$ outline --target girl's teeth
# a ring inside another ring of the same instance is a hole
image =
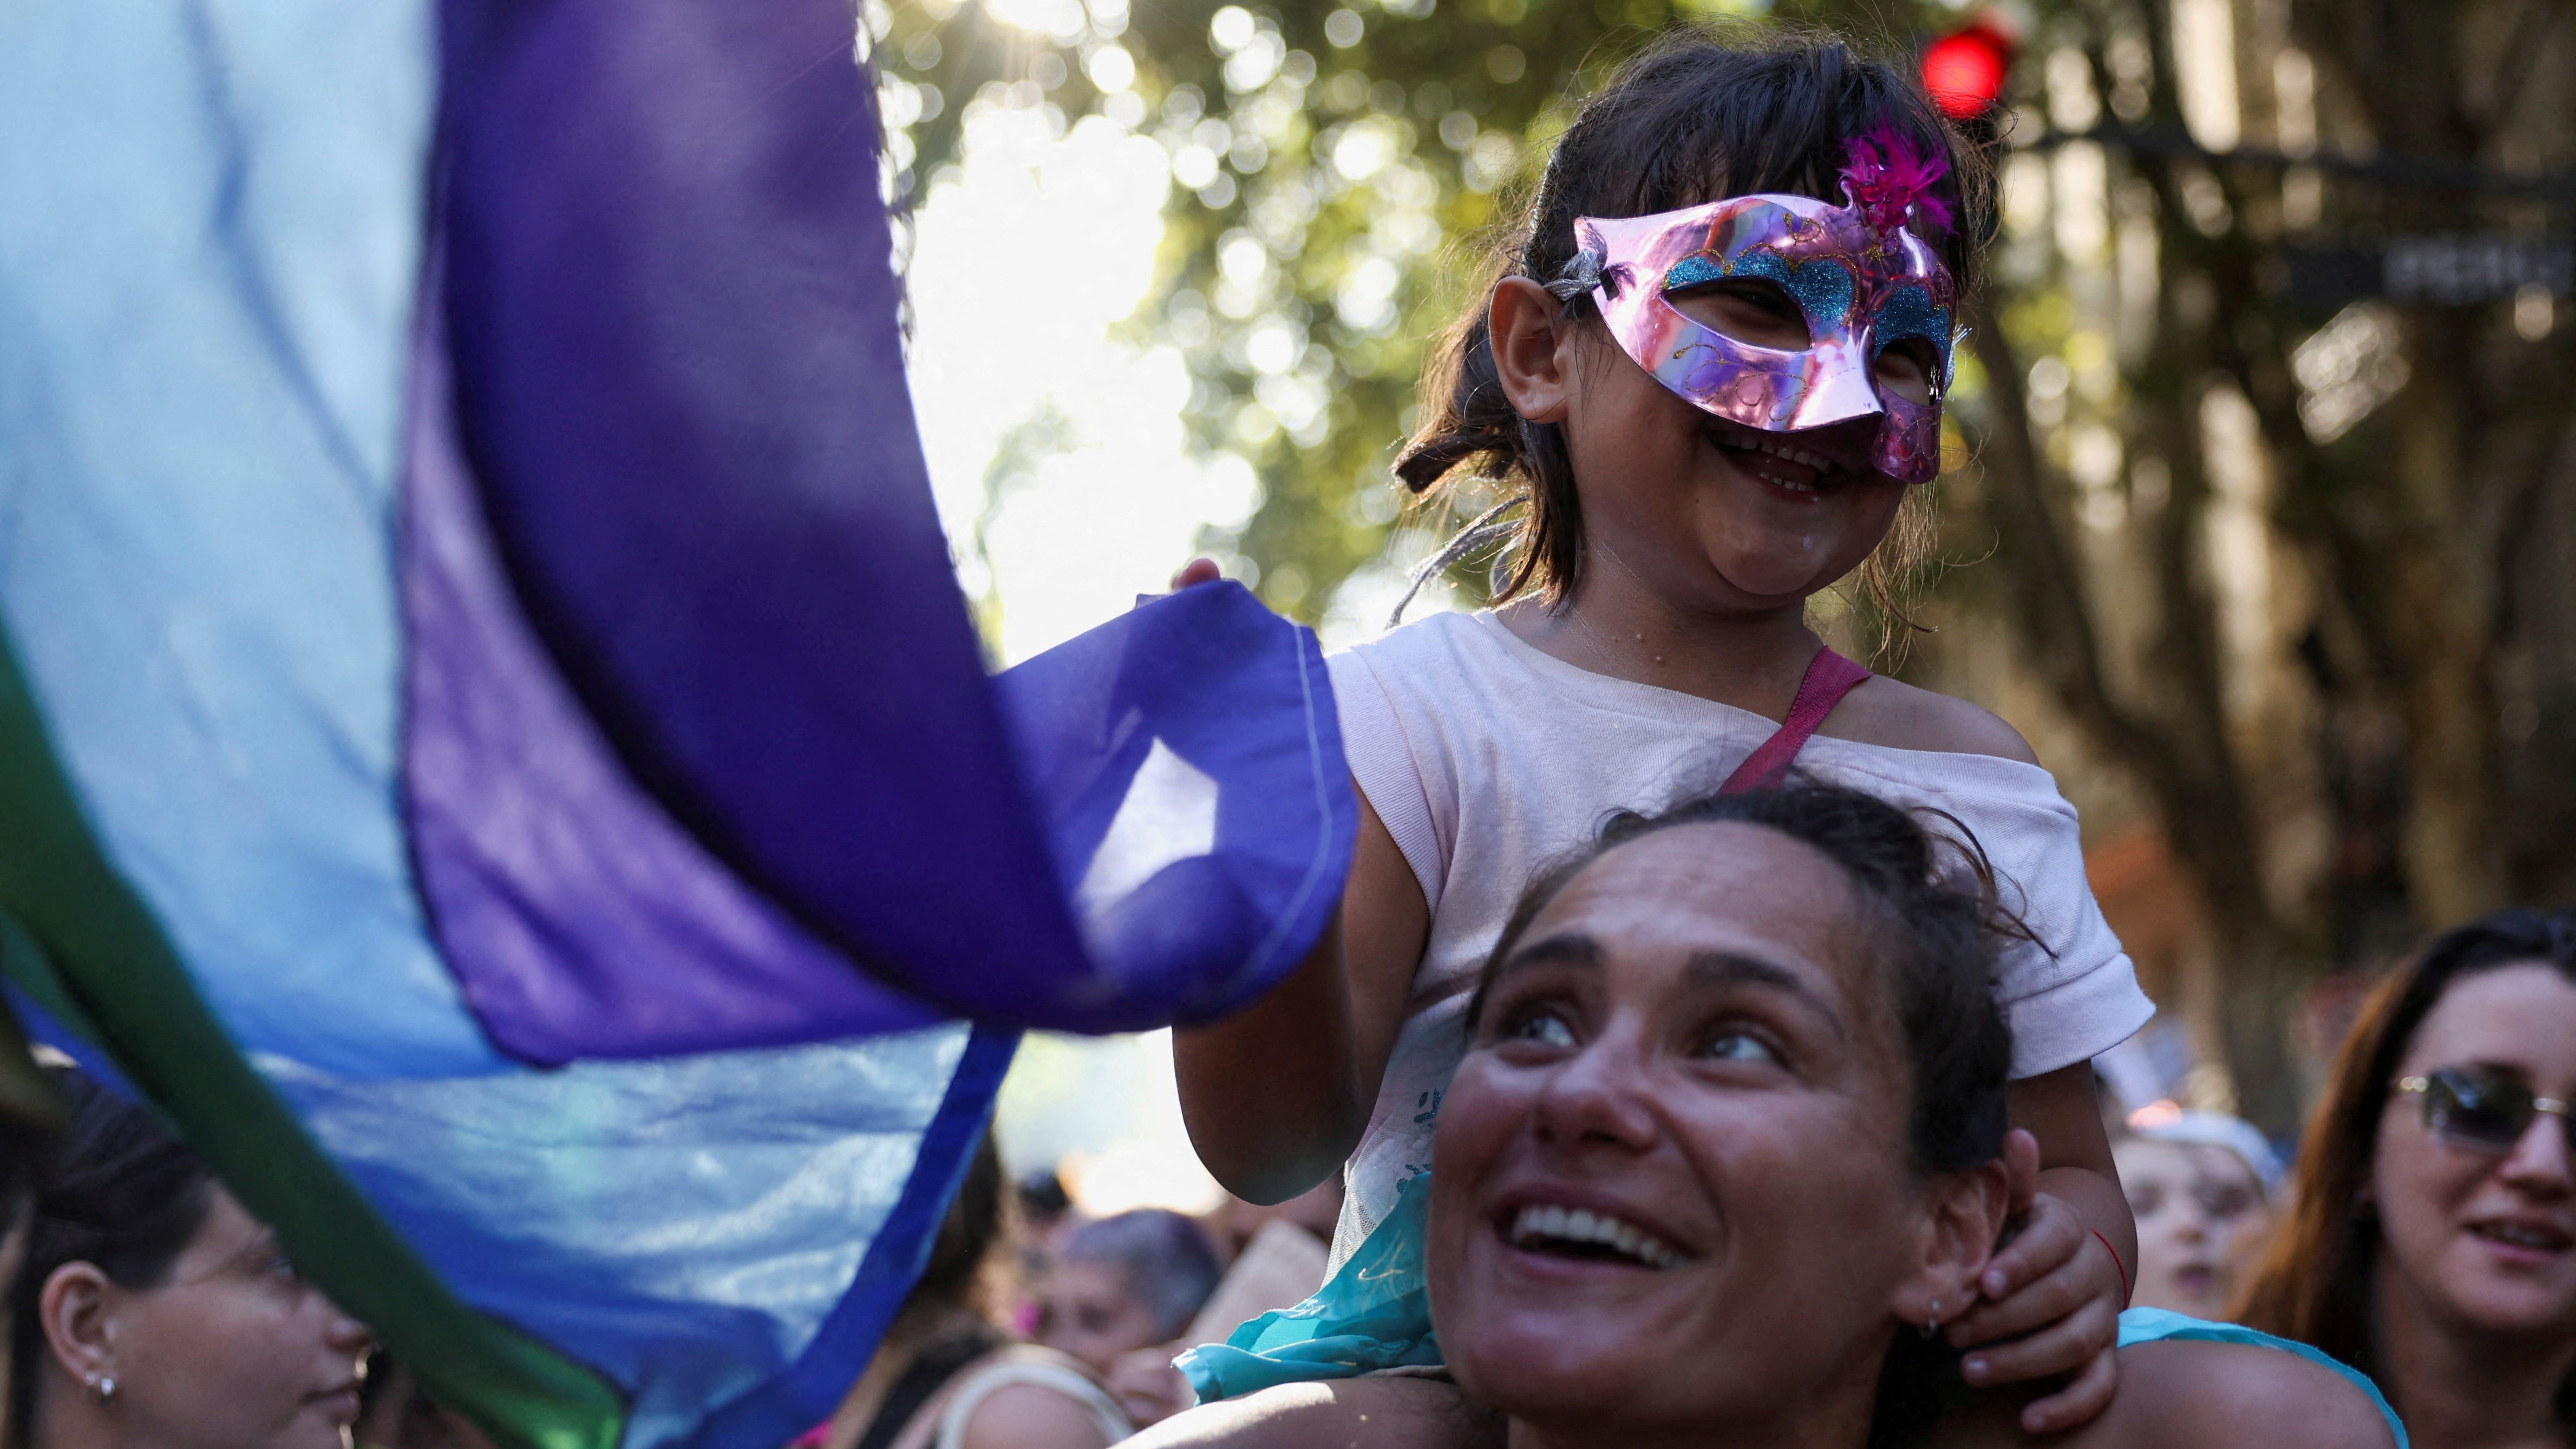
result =
[[[1759,456],[1777,457],[1813,470],[1820,478],[1831,466],[1826,458],[1797,447],[1776,436],[1738,428],[1730,432],[1734,445],[1749,453]],[[1767,480],[1794,491],[1805,492],[1817,491],[1813,484],[1788,480],[1756,464],[1753,469]]]

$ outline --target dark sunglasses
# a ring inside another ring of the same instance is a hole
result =
[[[2490,1151],[2510,1151],[2528,1130],[2536,1115],[2546,1114],[2558,1116],[2571,1153],[2576,1153],[2576,1120],[2567,1101],[2537,1097],[2530,1089],[2501,1076],[2469,1068],[2454,1067],[2399,1079],[2394,1088],[2400,1094],[2421,1094],[2426,1128],[2459,1145]]]

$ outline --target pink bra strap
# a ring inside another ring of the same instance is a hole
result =
[[[1739,766],[1720,788],[1719,794],[1734,794],[1776,786],[1785,776],[1803,746],[1832,711],[1852,689],[1873,676],[1869,670],[1827,648],[1820,648],[1805,672],[1785,722]]]

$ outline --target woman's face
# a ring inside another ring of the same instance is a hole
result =
[[[1838,1387],[1868,1395],[1896,1323],[1933,1317],[1933,1280],[1924,1268],[1930,1187],[1907,1169],[1908,1078],[1877,962],[1881,929],[1865,923],[1843,871],[1813,848],[1767,829],[1731,823],[1671,827],[1609,851],[1570,882],[1532,922],[1492,985],[1474,1043],[1439,1110],[1427,1265],[1437,1326],[1450,1368],[1472,1395],[1524,1421],[1630,1432],[1732,1423],[1741,1428]],[[1949,1281],[1970,1283],[1996,1224],[1988,1220],[1973,1262]]]
[[[2576,1173],[2563,1116],[2539,1114],[2508,1150],[2462,1143],[2427,1128],[2420,1094],[2393,1095],[2380,1125],[2370,1187],[2383,1232],[2380,1265],[2383,1290],[2401,1293],[2436,1323],[2479,1334],[2576,1335]],[[2457,1067],[2516,1084],[2545,1099],[2576,1100],[2576,985],[2548,965],[2530,964],[2483,970],[2453,984],[2424,1019],[2400,1061],[2400,1079]]]
[[[270,1232],[218,1186],[205,1221],[160,1286],[142,1291],[114,1290],[102,1331],[117,1394],[103,1407],[131,1442],[213,1449],[341,1449],[358,1413],[358,1389],[372,1336],[293,1269]]]
[[[1105,1379],[1127,1352],[1156,1344],[1158,1324],[1151,1308],[1132,1289],[1124,1272],[1112,1264],[1091,1260],[1059,1258],[1048,1273],[1042,1295],[1042,1319],[1037,1339],[1044,1345],[1077,1358]]]
[[[1657,594],[1718,614],[1780,607],[1829,586],[1863,561],[1887,533],[1907,486],[1874,470],[1869,462],[1880,419],[1870,416],[1796,433],[1765,432],[1716,418],[1671,392],[1635,364],[1597,327],[1583,333],[1564,429],[1588,538]],[[1756,345],[1797,350],[1809,345],[1804,318],[1779,288],[1732,283],[1677,298],[1681,311],[1722,333]]]
[[[2115,1146],[2116,1166],[2136,1223],[2140,1254],[2132,1303],[2212,1319],[2223,1316],[2238,1271],[2272,1220],[2258,1177],[2237,1154],[2219,1146],[2127,1139]]]

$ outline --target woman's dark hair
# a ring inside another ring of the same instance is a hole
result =
[[[26,1256],[8,1291],[13,1372],[9,1418],[13,1442],[31,1442],[39,1364],[49,1347],[38,1306],[45,1283],[61,1266],[89,1262],[122,1288],[147,1291],[165,1282],[178,1257],[207,1221],[217,1179],[196,1153],[144,1108],[98,1085],[74,1067],[47,1069],[67,1108],[67,1126],[38,1163]]]
[[[1927,1173],[1960,1170],[1998,1158],[2007,1126],[2005,1094],[2011,1055],[2010,1035],[1991,993],[1992,958],[1998,940],[2028,936],[1996,903],[1992,871],[1963,825],[1956,845],[1980,888],[1971,892],[1944,883],[1934,837],[1904,811],[1860,791],[1802,780],[1776,788],[1694,798],[1652,815],[1623,811],[1607,817],[1592,844],[1543,871],[1518,903],[1484,969],[1467,1014],[1468,1031],[1475,1031],[1491,985],[1537,914],[1581,871],[1617,847],[1676,826],[1729,821],[1772,829],[1817,849],[1845,870],[1866,910],[1875,909],[1896,948],[1887,957],[1897,1023],[1913,1072],[1908,1138],[1914,1170]]]
[[[30,1204],[35,1171],[49,1145],[65,1124],[65,1110],[43,1069],[35,1062],[30,1044],[7,1002],[0,999],[0,1239],[17,1226]]]
[[[1648,215],[1751,193],[1796,193],[1838,203],[1848,141],[1884,124],[1951,168],[1937,192],[1955,220],[1938,247],[1963,296],[1976,284],[1981,243],[1991,230],[1993,184],[1983,155],[1956,134],[1904,68],[1858,54],[1841,39],[1791,28],[1725,30],[1688,27],[1674,30],[1624,65],[1582,106],[1496,249],[1488,280],[1441,344],[1422,388],[1423,423],[1398,458],[1397,478],[1419,495],[1467,465],[1528,497],[1516,538],[1518,556],[1493,602],[1534,591],[1553,605],[1569,599],[1579,579],[1584,527],[1567,449],[1557,425],[1522,420],[1500,386],[1485,317],[1493,282],[1509,275],[1555,283],[1575,256],[1575,219]],[[1893,584],[1911,561],[1893,556],[1929,546],[1929,518],[1912,489],[1892,538],[1863,568],[1862,584],[1881,607],[1899,615]],[[1587,292],[1567,302],[1567,316],[1598,316]]]
[[[1139,1209],[1112,1216],[1077,1228],[1066,1242],[1062,1255],[1066,1262],[1091,1261],[1112,1264],[1125,1276],[1130,1292],[1151,1310],[1157,1323],[1157,1342],[1178,1336],[1215,1289],[1224,1269],[1205,1232],[1191,1218],[1165,1209]]]
[[[1005,1231],[1008,1193],[998,1152],[988,1131],[978,1145],[930,1247],[923,1270],[907,1297],[899,1317],[912,1320],[933,1312],[961,1307],[983,1311],[992,1273],[990,1260]]]
[[[2576,913],[2506,909],[2440,934],[2372,993],[2335,1060],[2328,1089],[2311,1113],[2295,1173],[2289,1209],[2234,1306],[2235,1321],[2310,1345],[2384,1382],[2374,1349],[2372,1276],[2382,1236],[2379,1219],[2365,1208],[2379,1134],[2397,1067],[2426,1017],[2453,985],[2473,975],[2514,965],[2545,964],[2576,984]],[[2556,1405],[2562,1427],[2576,1432],[2576,1372],[2561,1383]]]
[[[1676,826],[1727,821],[1772,829],[1815,848],[1845,870],[1863,912],[1876,912],[1881,933],[1894,947],[1885,957],[1896,1019],[1913,1078],[1908,1138],[1913,1170],[1926,1174],[1974,1167],[2000,1157],[2008,1124],[2006,1094],[2011,1058],[2011,1035],[1991,992],[1994,951],[2003,940],[2030,940],[2028,931],[1999,904],[1992,868],[1965,824],[1944,816],[1973,891],[1945,884],[1938,840],[1903,810],[1859,791],[1795,778],[1779,788],[1694,797],[1654,815],[1621,811],[1607,817],[1590,846],[1544,870],[1516,906],[1481,976],[1465,1020],[1474,1032],[1493,982],[1537,914],[1581,871],[1617,847]],[[1881,1370],[1870,1449],[1901,1449],[1927,1435],[1957,1378],[1958,1353],[1940,1339],[1899,1333]]]

